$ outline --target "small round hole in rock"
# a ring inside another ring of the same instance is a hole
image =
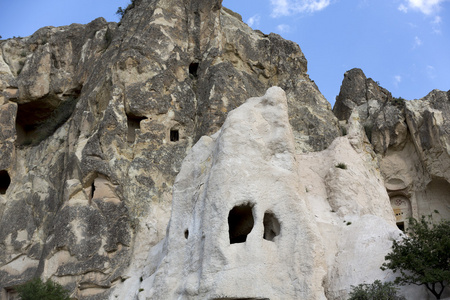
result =
[[[187,228],[184,232],[185,239],[188,239],[189,235],[189,231]]]
[[[270,212],[265,212],[263,221],[264,227],[264,233],[263,237],[264,239],[269,241],[273,241],[274,238],[279,235],[280,231],[280,224],[278,220],[274,214]]]
[[[195,78],[197,78],[198,74],[198,70],[199,64],[198,62],[192,62],[189,66],[189,74],[190,74]]]

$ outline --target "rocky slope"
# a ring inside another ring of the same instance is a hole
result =
[[[30,37],[0,41],[0,286],[3,298],[14,295],[14,287],[36,276],[53,279],[71,291],[73,299],[344,299],[351,284],[393,277],[377,269],[398,232],[392,208],[417,216],[438,209],[442,217],[449,218],[448,117],[449,93],[434,91],[422,101],[393,102],[389,93],[355,69],[346,75],[334,112],[307,74],[307,62],[299,46],[274,34],[265,35],[246,26],[238,15],[221,6],[221,1],[135,0],[118,25],[99,18],[86,25],[42,28]],[[407,288],[402,292],[420,297],[422,292]],[[335,168],[341,162],[347,169]]]

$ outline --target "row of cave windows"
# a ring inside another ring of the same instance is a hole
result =
[[[229,212],[228,219],[229,236],[230,244],[241,243],[246,242],[247,237],[251,232],[254,226],[253,205],[249,204],[244,204],[242,205],[236,206]],[[280,224],[278,220],[275,215],[271,212],[265,212],[263,220],[264,230],[263,239],[270,241],[274,241],[274,238],[280,234]],[[189,231],[187,228],[184,233],[185,238],[188,239],[189,235]]]
[[[25,123],[23,123],[23,117],[18,116],[16,120],[17,136],[17,143],[20,145],[32,145],[37,143],[51,135],[54,131],[46,131],[45,128],[40,128],[36,125]],[[128,130],[127,141],[134,144],[136,137],[135,129],[140,129],[140,122],[145,119],[148,119],[145,117],[138,117],[127,114],[127,122]],[[180,140],[180,134],[178,128],[171,128],[169,132],[169,138],[171,142],[176,142]],[[45,132],[43,133],[37,131],[39,131]],[[48,136],[42,136],[46,134]],[[29,123],[29,117],[28,120]]]
[[[17,138],[18,145],[25,145],[36,144],[50,136],[61,124],[55,126],[55,112],[57,108],[50,109],[45,103],[36,102],[23,105],[19,105],[19,110],[16,118]],[[140,129],[140,121],[147,118],[140,116],[134,116],[127,114],[128,133],[127,140],[130,143],[134,143],[135,139],[135,129]],[[193,79],[197,79],[198,76],[199,62],[192,62],[189,66],[189,74]],[[175,142],[180,139],[178,129],[170,129],[170,141]],[[64,119],[57,121],[64,123],[70,116],[74,107],[66,107],[64,113],[67,114]],[[82,87],[79,87],[67,95],[72,95],[72,98],[76,99],[80,96]],[[76,101],[66,101],[66,103],[72,102],[76,104]],[[45,123],[49,123],[52,125],[46,125],[44,129]]]
[[[64,123],[70,116],[74,107],[70,107],[64,108],[65,117],[61,120],[55,121],[55,112],[58,108],[52,108],[45,104],[37,101],[32,103],[21,105],[19,105],[19,110],[16,118],[17,138],[18,145],[34,145],[49,137],[61,124],[56,125],[54,124],[60,122]],[[134,144],[135,138],[135,134],[134,130],[140,128],[140,121],[147,118],[140,116],[127,115],[128,131],[127,141]],[[194,61],[189,66],[189,76],[194,79],[198,78],[199,63]],[[170,142],[177,142],[180,138],[178,129],[170,129]],[[76,99],[80,96],[82,87],[80,86],[66,95],[74,99]],[[66,101],[66,104],[75,103],[77,102],[75,101]]]

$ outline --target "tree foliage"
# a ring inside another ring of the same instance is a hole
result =
[[[65,290],[60,284],[54,282],[49,279],[44,283],[40,278],[35,278],[16,288],[16,292],[17,291],[21,300],[69,300],[69,291]]]
[[[382,283],[380,280],[376,280],[373,284],[360,284],[357,286],[351,286],[352,290],[349,294],[349,300],[405,300],[404,296],[397,296],[397,289],[392,282],[386,282]]]
[[[118,7],[117,12],[116,10],[116,15],[117,15],[122,19],[126,12],[135,7],[135,1],[137,0],[131,0],[131,4],[130,2],[126,8]]]
[[[439,300],[446,287],[450,285],[450,220],[442,221],[438,224],[432,225],[430,220],[431,215],[428,220],[423,216],[420,220],[410,219],[409,226],[407,233],[401,241],[393,241],[392,252],[385,256],[386,261],[381,268],[382,270],[391,269],[394,273],[398,271],[402,275],[395,279],[395,283],[403,285],[410,284],[423,285]]]

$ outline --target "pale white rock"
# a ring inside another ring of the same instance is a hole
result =
[[[198,142],[185,160],[174,186],[172,214],[164,249],[167,253],[153,277],[149,299],[212,299],[235,298],[278,299],[325,299],[321,281],[325,273],[323,262],[323,250],[320,243],[319,232],[306,204],[304,189],[298,176],[293,135],[288,119],[286,98],[283,90],[275,87],[268,90],[265,96],[251,99],[230,114],[219,132],[211,138],[205,137]],[[246,241],[241,240],[247,232]],[[241,211],[232,210],[239,206]]]
[[[296,152],[293,134],[289,124],[285,94],[279,87],[272,87],[263,97],[250,99],[238,108],[230,112],[222,128],[211,137],[203,136],[184,160],[174,186],[171,217],[166,238],[150,251],[139,287],[138,299],[346,299],[351,286],[376,280],[393,280],[394,274],[381,271],[380,267],[394,240],[400,235],[383,181],[371,152],[364,150],[368,139],[356,128],[361,127],[356,118],[350,128],[348,136],[338,138],[324,151],[307,154]],[[129,298],[139,283],[134,274],[128,292]],[[419,299],[423,296],[423,290],[413,292]],[[406,288],[402,293],[406,295],[412,289]],[[346,169],[336,167],[340,162]]]

